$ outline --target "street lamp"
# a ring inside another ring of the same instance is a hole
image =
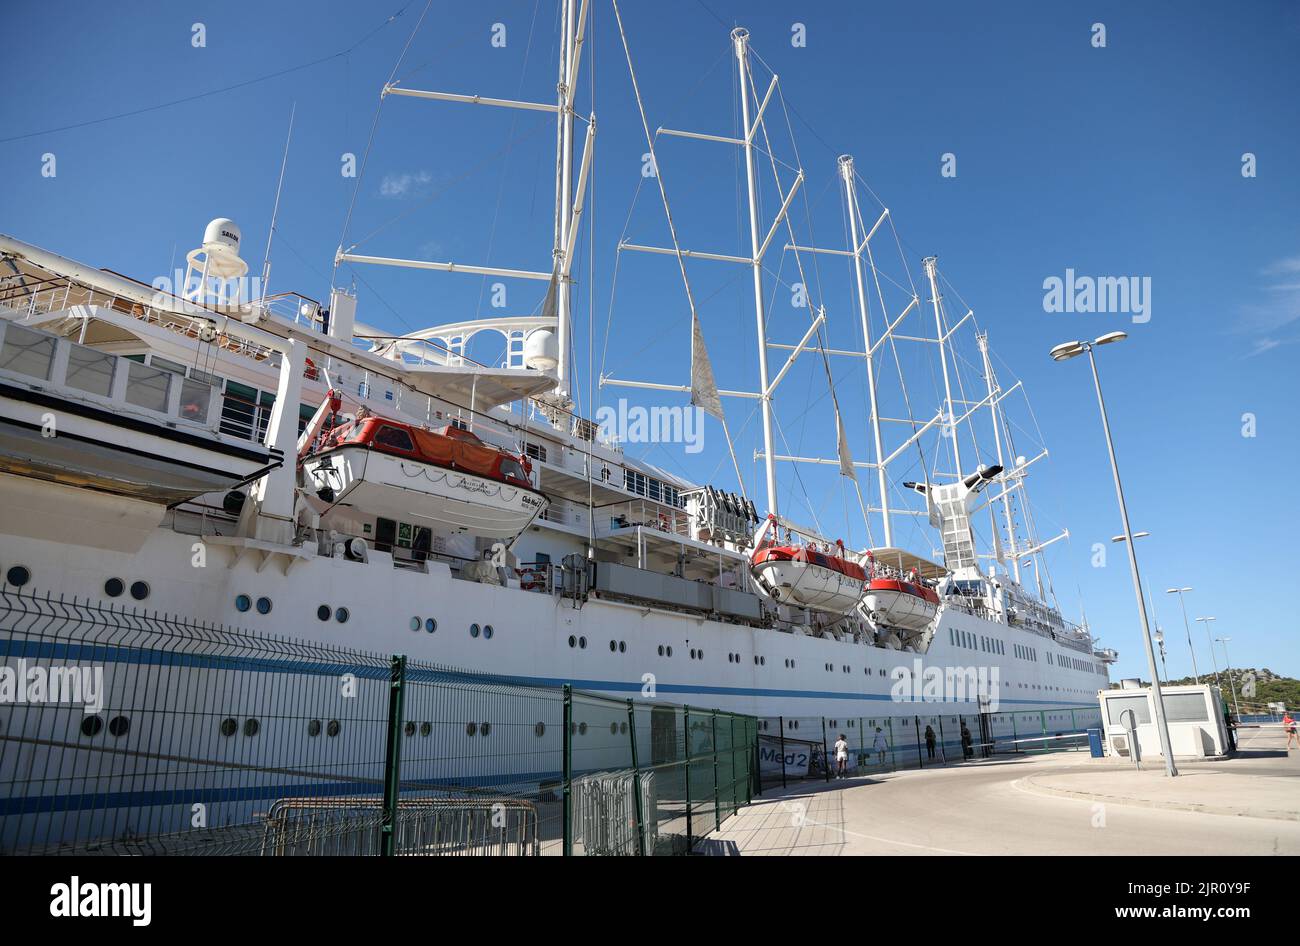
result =
[[[1193,590],[1190,586],[1181,588],[1171,588],[1166,590],[1166,593],[1174,594],[1178,594],[1181,603],[1188,643],[1193,665],[1194,677],[1198,685],[1199,683],[1199,674],[1197,669],[1194,650],[1190,633],[1190,628],[1185,603],[1184,594]]]
[[[1231,690],[1233,695],[1234,711],[1239,722],[1241,715],[1237,698],[1237,693],[1235,689],[1235,682],[1232,675],[1230,667],[1230,658],[1228,652],[1227,643],[1232,639],[1229,637],[1220,637],[1215,639],[1224,645],[1226,667],[1225,672],[1229,677]]]
[[[1169,680],[1166,661],[1166,653],[1163,630],[1158,624],[1154,636],[1159,651],[1165,680]]]
[[[1211,640],[1210,623],[1218,619],[1215,617],[1211,616],[1209,617],[1197,617],[1196,622],[1205,624],[1207,636],[1207,640],[1210,644],[1212,663],[1214,667],[1216,686],[1222,687],[1217,668],[1217,659],[1215,656],[1213,648],[1213,641]]]
[[[1051,349],[1050,354],[1054,361],[1066,361],[1086,352],[1089,358],[1119,506],[1134,589],[1140,616],[1144,645],[1151,675],[1157,728],[1165,761],[1166,774],[1170,777],[1177,776],[1167,722],[1158,670],[1138,568],[1134,536],[1129,520],[1094,352],[1095,347],[1120,341],[1127,337],[1126,333],[1117,331],[1102,335],[1091,342],[1073,341],[1058,345]]]

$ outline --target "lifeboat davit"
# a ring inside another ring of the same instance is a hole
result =
[[[923,584],[899,579],[879,577],[871,579],[868,585],[864,602],[874,622],[891,627],[909,630],[921,630],[930,624],[938,610],[939,598],[935,591]]]
[[[531,486],[528,459],[484,442],[473,433],[451,426],[436,431],[386,418],[371,416],[342,424],[326,433],[315,447],[304,455],[301,466],[311,505],[322,514],[343,503],[366,515],[431,524],[436,531],[459,531],[487,539],[514,539],[550,504],[545,495]]]
[[[862,567],[842,557],[821,552],[805,546],[784,546],[772,545],[763,547],[754,552],[751,561],[751,571],[758,585],[777,602],[841,615],[852,610],[861,598],[867,575]]]

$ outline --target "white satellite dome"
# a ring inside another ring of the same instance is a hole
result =
[[[203,241],[203,248],[211,255],[227,255],[238,256],[242,234],[241,230],[235,222],[227,218],[216,218],[206,226]]]
[[[558,342],[554,333],[548,329],[537,329],[527,335],[524,342],[524,362],[527,367],[544,372],[556,370],[559,360]]]

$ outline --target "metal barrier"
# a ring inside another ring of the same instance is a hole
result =
[[[458,854],[685,853],[757,790],[756,724],[752,717],[664,704],[640,703],[303,640],[275,637],[94,602],[56,598],[0,585],[0,666],[24,673],[34,669],[64,685],[60,695],[0,704],[0,852],[108,854]],[[620,773],[641,788],[589,780],[595,773]],[[593,806],[576,816],[579,799]]]

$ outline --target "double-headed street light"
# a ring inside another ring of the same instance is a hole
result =
[[[1237,698],[1237,693],[1235,689],[1235,683],[1231,670],[1227,644],[1232,639],[1229,637],[1221,637],[1215,639],[1219,642],[1223,644],[1225,653],[1225,672],[1229,677],[1231,690],[1233,697],[1234,711],[1238,721],[1241,719],[1241,715]]]
[[[1120,341],[1127,337],[1126,333],[1117,331],[1105,334],[1090,342],[1076,340],[1055,346],[1049,353],[1055,361],[1066,361],[1084,353],[1088,354],[1096,391],[1116,491],[1135,594],[1137,600],[1149,670],[1151,675],[1157,728],[1165,761],[1166,775],[1173,777],[1177,775],[1169,733],[1155,654],[1137,562],[1134,536],[1129,520],[1094,353],[1095,347]]]
[[[1214,669],[1216,686],[1221,687],[1221,683],[1217,668],[1217,659],[1214,653],[1213,642],[1210,627],[1211,623],[1218,619],[1212,616],[1208,617],[1199,617],[1195,620],[1199,623],[1204,623],[1206,631],[1212,659],[1212,665]]]
[[[1181,588],[1171,588],[1166,590],[1166,593],[1173,594],[1178,594],[1182,609],[1189,648],[1192,660],[1194,674],[1197,684],[1199,684],[1199,675],[1196,664],[1194,649],[1190,632],[1190,627],[1185,602],[1184,594],[1193,590],[1190,586]]]

